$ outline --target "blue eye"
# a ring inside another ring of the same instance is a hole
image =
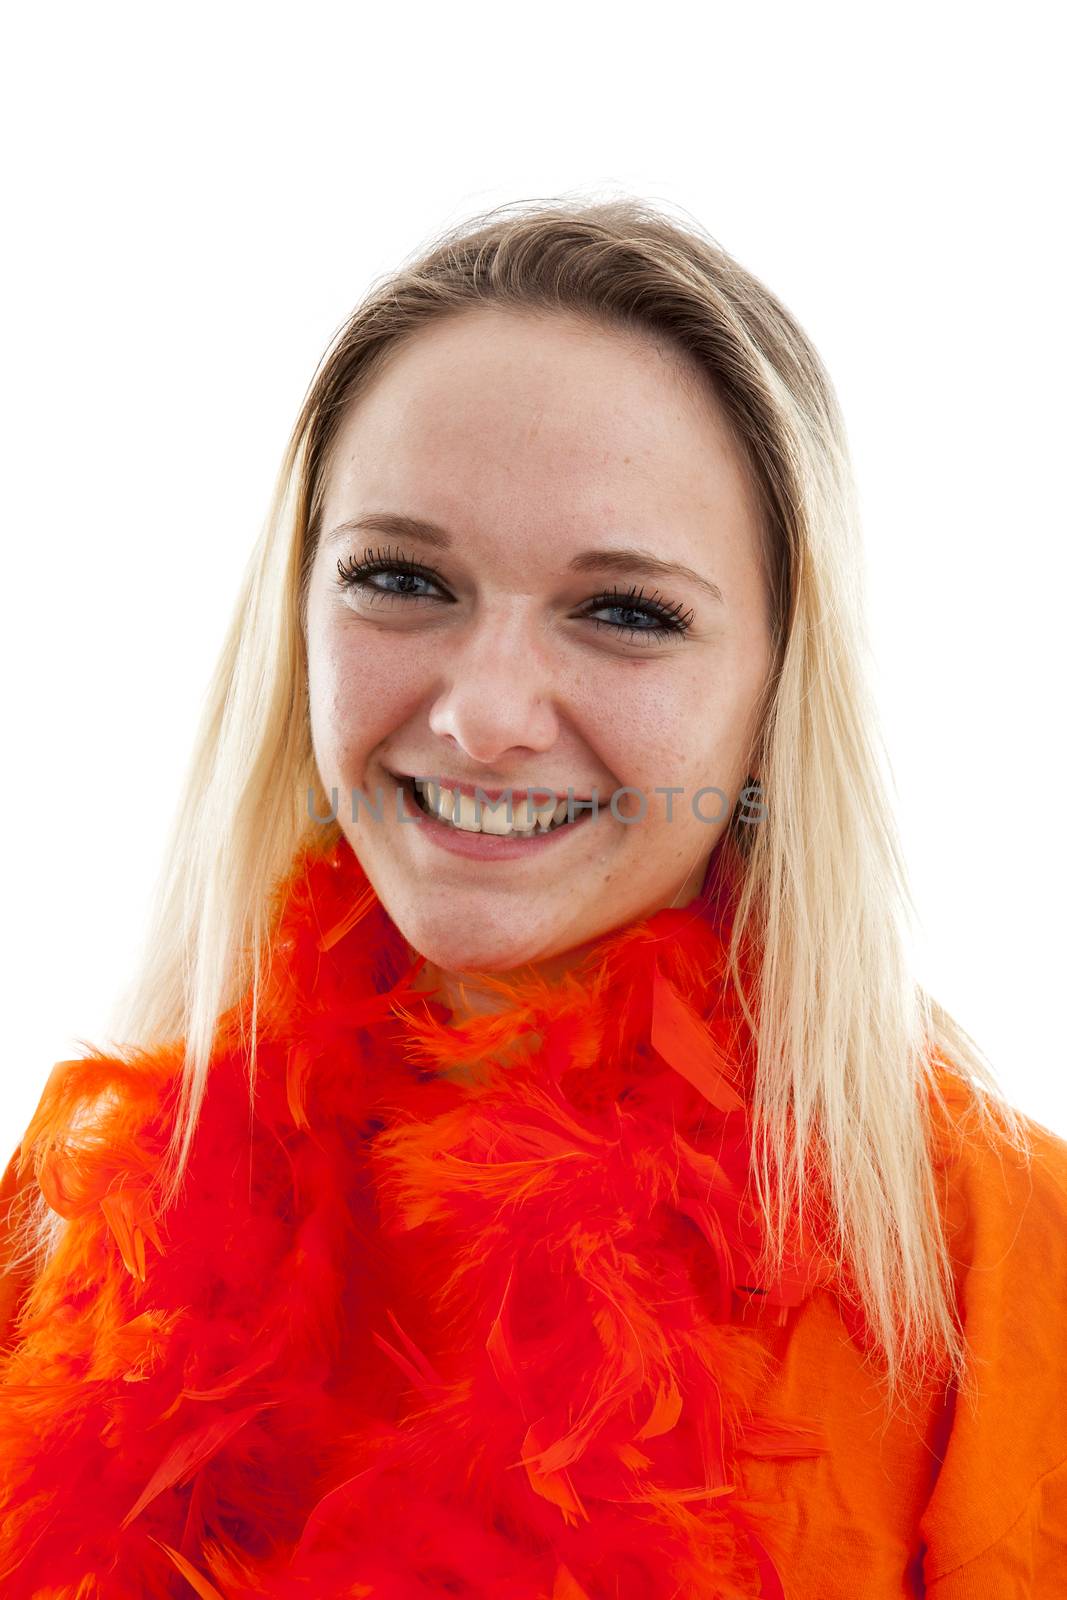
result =
[[[654,596],[647,597],[635,587],[625,592],[615,589],[588,602],[583,612],[597,628],[608,627],[618,634],[628,634],[630,639],[657,640],[686,638],[692,622],[692,612]],[[336,562],[342,588],[358,591],[370,602],[416,600],[433,600],[433,594],[418,592],[414,586],[420,582],[441,590],[445,586],[439,574],[405,556],[368,548],[361,559],[352,558],[346,563]],[[635,626],[633,622],[607,622],[598,620],[592,612],[610,610],[632,618],[643,619],[647,626]],[[402,587],[382,587],[371,580],[385,577],[397,579]]]
[[[337,562],[340,580],[343,587],[367,591],[374,595],[402,598],[425,598],[408,586],[397,589],[384,589],[370,583],[371,579],[383,574],[399,576],[408,585],[416,581],[437,584],[440,580],[431,572],[405,560],[387,560],[367,557],[361,561]]]
[[[651,621],[652,626],[639,628],[623,623],[596,623],[597,627],[606,626],[622,631],[629,631],[631,639],[636,636],[662,639],[672,637],[684,639],[692,623],[692,611],[683,614],[681,607],[665,603],[655,598],[647,599],[635,587],[623,595],[617,590],[599,597],[589,603],[587,611],[612,610],[633,616],[642,616]]]

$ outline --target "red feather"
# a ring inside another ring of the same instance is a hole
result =
[[[812,1456],[824,1447],[815,1421],[759,1415],[752,1402],[770,1362],[752,1316],[758,1301],[772,1320],[827,1280],[832,1253],[802,1238],[779,1284],[753,1282],[761,1236],[747,1198],[752,1042],[727,974],[728,914],[709,896],[599,939],[582,968],[549,985],[536,974],[494,980],[503,1008],[456,1023],[414,986],[420,970],[343,840],[328,857],[302,856],[284,886],[262,1014],[252,1129],[241,1040],[247,1002],[221,1028],[182,1202],[160,1218],[147,1199],[181,1088],[179,1046],[59,1063],[22,1145],[44,1194],[71,1225],[28,1297],[13,1347],[0,1358],[0,1574],[5,1600],[144,1600],[197,1593],[204,1600],[306,1600],[309,1595],[401,1600],[450,1592],[476,1600],[603,1600],[620,1595],[734,1600],[783,1595],[760,1507],[737,1500],[739,1455]]]

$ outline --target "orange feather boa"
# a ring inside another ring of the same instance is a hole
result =
[[[176,1111],[182,1053],[177,1045],[57,1064],[21,1148],[49,1204],[72,1224],[23,1305],[17,1341],[0,1366],[0,1590],[8,1600],[140,1600],[196,1594],[204,1600],[466,1597],[470,1600],[644,1600],[782,1597],[765,1507],[738,1498],[738,1453],[796,1456],[824,1448],[811,1421],[759,1416],[749,1401],[769,1363],[755,1323],[778,1319],[830,1274],[830,1252],[799,1242],[790,1275],[774,1285],[752,1282],[760,1235],[744,1194],[749,1148],[745,1095],[753,1047],[726,970],[730,915],[721,884],[682,910],[664,910],[599,939],[581,969],[550,985],[531,971],[498,982],[503,1010],[458,1022],[413,985],[419,970],[345,840],[327,855],[305,852],[283,886],[261,1014],[253,1113],[239,1039],[247,1000],[223,1020],[181,1202],[157,1216],[148,1193]]]

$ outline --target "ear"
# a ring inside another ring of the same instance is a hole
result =
[[[763,787],[758,775],[750,773],[746,777],[745,782],[740,791],[734,813],[734,822],[745,827],[750,827],[765,820],[767,811]]]

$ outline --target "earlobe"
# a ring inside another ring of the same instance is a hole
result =
[[[739,794],[734,816],[736,822],[749,826],[765,821],[767,813],[762,783],[757,775],[749,773]]]

